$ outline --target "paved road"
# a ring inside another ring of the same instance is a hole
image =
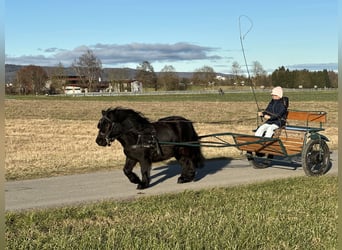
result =
[[[151,173],[152,180],[150,188],[143,190],[137,190],[135,184],[130,183],[121,170],[103,171],[93,173],[29,180],[5,182],[5,194],[6,210],[17,210],[37,208],[53,207],[111,199],[120,200],[132,199],[145,196],[176,192],[180,192],[188,189],[195,190],[212,187],[232,186],[295,176],[305,176],[303,169],[299,166],[296,170],[293,166],[274,165],[270,168],[264,169],[254,169],[248,165],[247,160],[219,159],[221,160],[207,160],[204,168],[198,171],[196,181],[184,184],[176,184],[180,171],[180,167],[176,165],[154,167]],[[332,167],[328,174],[338,174],[338,156],[336,150],[331,155],[332,163]],[[139,166],[134,171],[140,171]]]

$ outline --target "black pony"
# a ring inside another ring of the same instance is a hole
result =
[[[139,112],[129,109],[119,107],[115,108],[111,108],[102,111],[102,117],[98,123],[98,127],[99,131],[96,139],[96,143],[101,146],[110,146],[112,142],[116,139],[121,143],[126,159],[123,171],[128,178],[133,183],[138,184],[137,188],[140,189],[148,188],[150,180],[151,163],[170,159],[168,158],[175,157],[182,167],[181,175],[178,179],[178,183],[183,183],[192,181],[195,178],[196,168],[203,166],[204,159],[199,146],[181,145],[177,145],[177,143],[187,142],[198,143],[199,139],[191,121],[179,116],[171,116],[159,119],[157,122],[151,122]],[[138,161],[140,163],[142,180],[132,171]],[[158,143],[163,141],[171,143]]]

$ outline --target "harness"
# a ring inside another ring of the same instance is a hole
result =
[[[151,134],[148,134],[140,133],[139,132],[137,141],[135,145],[132,145],[132,148],[140,148],[138,147],[147,148],[154,148],[156,151],[158,155],[163,155],[158,138],[157,138],[155,129],[153,127]],[[148,137],[147,140],[143,137]]]
[[[156,135],[156,131],[154,127],[151,132],[152,133],[141,133],[143,132],[138,133],[138,136],[136,144],[131,146],[131,147],[135,149],[138,148],[155,148],[156,151],[158,155],[163,155],[160,145],[160,144]],[[100,132],[100,134],[104,137],[106,141],[108,146],[111,146],[111,144],[115,139],[114,137],[110,137],[110,135],[115,126],[115,123],[106,116],[101,117],[112,124],[109,130],[105,133]]]

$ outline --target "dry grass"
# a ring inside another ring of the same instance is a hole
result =
[[[97,133],[96,123],[101,116],[101,110],[109,107],[122,106],[132,108],[141,112],[152,121],[164,116],[173,115],[181,115],[195,122],[195,127],[199,135],[223,132],[233,132],[249,134],[256,126],[256,110],[254,102],[152,102],[145,103],[141,102],[120,102],[84,101],[75,99],[71,101],[41,100],[42,101],[5,100],[6,163],[6,179],[22,179],[86,172],[109,168],[122,168],[124,161],[124,157],[121,146],[116,142],[110,147],[105,148],[97,146],[95,140]],[[331,149],[336,149],[338,144],[337,135],[337,102],[326,102],[320,103],[310,102],[300,103],[291,103],[291,107],[302,110],[322,110],[328,111],[328,120],[324,133],[331,141],[329,145]],[[221,157],[239,157],[240,153],[235,147],[223,148],[213,148],[201,147],[206,158]],[[266,103],[258,104],[264,108]]]

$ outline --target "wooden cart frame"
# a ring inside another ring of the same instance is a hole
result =
[[[258,136],[234,133],[229,132],[204,135],[200,136],[200,142],[177,143],[180,145],[185,146],[218,147],[235,147],[244,152],[250,164],[255,168],[267,168],[275,159],[279,162],[290,164],[294,163],[301,164],[306,175],[311,176],[323,175],[331,169],[330,152],[327,144],[328,138],[319,132],[324,131],[323,124],[327,122],[327,113],[323,111],[302,111],[288,110],[287,125],[276,132],[273,138],[258,137]],[[223,139],[224,136],[232,136],[234,143],[230,143]],[[173,142],[158,142],[161,144],[178,144]],[[215,138],[215,141],[207,141],[208,138]],[[314,124],[317,126],[310,126]]]

